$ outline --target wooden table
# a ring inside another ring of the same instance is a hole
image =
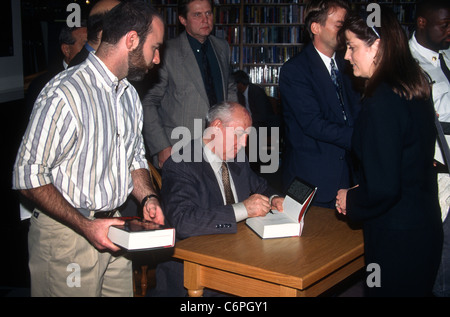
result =
[[[317,207],[311,207],[306,215],[302,237],[261,240],[244,222],[238,223],[238,233],[192,237],[176,243],[174,257],[184,260],[184,284],[190,296],[202,296],[204,287],[239,296],[253,297],[260,296],[268,297],[307,296],[317,296],[364,267],[363,235],[361,229],[352,229],[345,221],[337,218],[336,211]]]

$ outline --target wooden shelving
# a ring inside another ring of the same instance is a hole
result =
[[[227,40],[230,46],[233,66],[234,70],[241,69],[249,73],[252,82],[265,87],[267,94],[274,97],[278,97],[278,78],[281,67],[287,60],[300,52],[308,36],[304,30],[304,12],[307,1],[299,0],[290,1],[284,0],[215,0],[214,13],[215,21],[214,34]],[[415,1],[397,0],[372,1],[368,0],[364,1],[350,1],[351,7],[356,10],[365,10],[368,3],[373,2],[390,5],[398,15],[400,21],[405,26],[405,30],[409,33],[414,25],[415,7]],[[167,38],[172,38],[178,34],[179,28],[176,0],[149,1],[160,9],[166,19],[167,27]]]

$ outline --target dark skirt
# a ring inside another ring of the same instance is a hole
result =
[[[374,269],[368,270],[367,275],[368,285],[366,290],[367,296],[380,297],[422,297],[431,296],[433,285],[435,281],[440,262],[441,256],[443,239],[442,226],[431,229],[400,230],[380,228],[366,225],[364,229],[365,251],[365,257],[366,265],[373,263],[377,264],[379,268],[379,284],[374,283],[377,277]]]

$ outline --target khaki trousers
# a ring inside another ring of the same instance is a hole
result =
[[[100,252],[91,245],[85,238],[59,222],[54,220],[42,212],[35,210],[32,218],[28,237],[29,249],[29,264],[31,279],[31,296],[81,297],[120,296],[133,296],[132,279],[132,268],[131,261],[122,256],[114,256],[108,252]]]

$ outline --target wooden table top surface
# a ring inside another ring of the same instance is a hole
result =
[[[344,218],[340,219],[335,210],[311,206],[306,215],[302,236],[285,238],[269,239],[262,239],[242,222],[238,223],[238,232],[234,234],[209,235],[192,237],[178,242],[175,247],[174,257],[207,266],[299,289],[304,289],[344,265],[363,255],[364,251],[362,230],[358,228],[351,228]]]

